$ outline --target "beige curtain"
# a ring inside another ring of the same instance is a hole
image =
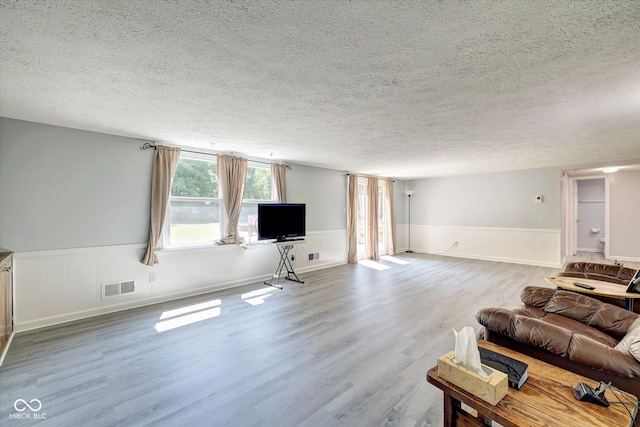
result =
[[[229,244],[241,244],[245,240],[238,235],[238,224],[242,206],[243,196],[247,170],[247,159],[230,156],[217,155],[217,164],[220,187],[227,220],[226,235],[216,243],[220,245]]]
[[[378,179],[374,177],[369,177],[367,180],[367,206],[366,245],[366,250],[367,258],[373,260],[379,260],[378,237]]]
[[[141,263],[151,266],[157,264],[158,260],[155,251],[158,242],[161,234],[166,215],[168,202],[170,194],[171,183],[176,169],[180,154],[180,149],[171,147],[156,146],[152,173],[150,230],[148,246],[142,259]]]
[[[357,206],[358,202],[357,198],[358,178],[356,175],[348,175],[348,214],[347,221],[348,243],[348,263],[354,264],[358,262],[357,247]]]
[[[395,255],[396,250],[395,247],[396,236],[395,231],[396,226],[395,221],[394,204],[393,181],[392,179],[386,179],[386,190],[384,195],[386,216],[387,221],[386,222],[386,254],[391,255]]]
[[[286,165],[279,163],[272,163],[271,166],[272,179],[273,179],[276,192],[276,201],[279,203],[286,203]]]

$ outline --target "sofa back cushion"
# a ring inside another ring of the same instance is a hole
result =
[[[621,267],[616,277],[626,284],[628,284],[628,283],[635,274],[636,270],[629,268],[625,267]]]
[[[585,264],[587,263],[583,262],[571,262],[573,263],[568,263],[565,267],[564,271],[567,272],[584,273]]]
[[[602,331],[618,339],[622,338],[626,333],[628,329],[638,317],[638,314],[626,310],[620,307],[605,303],[590,297],[573,292],[556,290],[548,288],[534,287],[525,287],[521,295],[522,301],[527,305],[536,307],[548,313],[553,313],[565,316]]]
[[[620,266],[612,265],[608,264],[590,263],[586,263],[584,267],[584,273],[587,274],[605,275],[606,276],[616,277],[620,269]]]

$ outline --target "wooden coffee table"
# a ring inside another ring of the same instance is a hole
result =
[[[640,298],[640,294],[626,292],[627,286],[614,283],[588,279],[569,277],[552,277],[544,279],[548,282],[560,289],[568,290],[581,293],[588,295],[593,295],[607,297],[615,299],[624,300],[626,309],[633,312],[633,307],[634,299]],[[573,285],[574,282],[582,283],[593,286],[595,289],[592,290]]]
[[[509,387],[508,394],[498,404],[494,406],[439,377],[437,366],[427,371],[427,381],[444,392],[444,426],[486,426],[487,420],[493,420],[506,427],[533,426],[553,426],[573,427],[596,426],[632,426],[637,410],[631,406],[638,403],[636,397],[627,393],[616,393],[624,400],[634,402],[627,405],[632,415],[620,404],[612,404],[606,407],[579,401],[574,396],[572,387],[582,381],[592,386],[597,386],[597,382],[492,343],[480,340],[477,345],[509,356],[528,364],[528,379],[519,391]],[[610,389],[604,394],[610,403],[619,401]],[[477,412],[477,416],[466,412],[461,406],[462,402]]]

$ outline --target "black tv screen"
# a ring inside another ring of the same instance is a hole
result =
[[[305,236],[306,228],[306,204],[290,204],[258,204],[258,240],[274,240],[281,241]]]

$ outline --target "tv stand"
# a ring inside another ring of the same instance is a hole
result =
[[[289,253],[295,244],[307,243],[303,240],[293,240],[289,241],[275,242],[274,244],[279,252],[280,260],[277,268],[274,274],[270,280],[264,282],[264,284],[280,289],[284,288],[279,284],[281,275],[283,269],[286,268],[287,274],[285,277],[286,280],[294,281],[300,283],[305,283],[301,281],[296,274],[289,258]]]

